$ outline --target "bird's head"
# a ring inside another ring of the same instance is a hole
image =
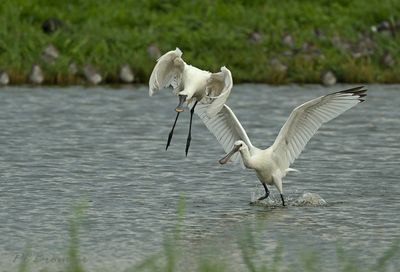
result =
[[[247,148],[248,148],[244,141],[240,140],[239,140],[234,143],[234,147],[238,146],[239,147],[239,151],[243,150]]]
[[[226,164],[229,160],[236,152],[241,151],[247,148],[248,148],[246,144],[241,140],[239,140],[235,142],[233,147],[231,151],[225,156],[221,159],[219,161],[220,164]]]

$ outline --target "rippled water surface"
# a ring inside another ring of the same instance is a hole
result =
[[[180,115],[170,149],[165,151],[166,139],[175,116],[174,108],[179,100],[166,90],[149,99],[146,87],[113,88],[34,88],[16,87],[0,89],[0,263],[3,270],[16,268],[26,247],[31,248],[31,254],[36,257],[33,267],[61,267],[68,243],[68,221],[75,205],[87,205],[80,228],[80,251],[86,267],[122,270],[160,250],[165,236],[171,233],[177,224],[177,208],[179,199],[183,198],[185,204],[181,235],[189,254],[197,252],[203,248],[223,246],[225,257],[235,260],[241,255],[236,242],[244,229],[250,228],[255,236],[254,242],[267,259],[278,244],[283,246],[287,263],[295,263],[303,251],[311,250],[319,252],[324,266],[334,268],[336,248],[338,244],[355,253],[360,262],[368,264],[371,256],[380,256],[400,235],[400,182],[400,86],[370,85],[366,102],[359,105],[322,127],[293,166],[301,172],[287,175],[283,187],[290,206],[282,209],[276,188],[271,188],[272,202],[266,205],[249,205],[252,197],[261,195],[264,191],[253,171],[241,169],[239,165],[219,165],[217,160],[224,155],[223,150],[197,117],[194,118],[192,145],[187,158],[184,153],[189,117],[188,111]],[[309,99],[348,87],[338,86],[328,89],[317,86],[292,86],[274,87],[262,85],[236,85],[228,101],[255,145],[265,148],[273,142],[280,128],[294,107]],[[304,193],[317,193],[326,201],[326,205],[295,205]]]

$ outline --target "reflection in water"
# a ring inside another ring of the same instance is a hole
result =
[[[16,267],[12,260],[23,251],[26,244],[30,243],[33,253],[64,256],[68,237],[68,220],[73,204],[89,202],[81,228],[81,251],[88,267],[122,269],[160,249],[164,236],[174,230],[177,222],[177,202],[182,195],[185,200],[185,211],[182,223],[182,239],[195,254],[197,248],[223,245],[233,251],[224,251],[232,261],[240,262],[236,254],[238,237],[246,226],[251,226],[257,238],[253,240],[263,256],[271,256],[277,245],[282,245],[287,252],[285,263],[297,262],[296,256],[310,246],[320,253],[324,267],[335,267],[336,241],[359,253],[362,262],[370,262],[369,256],[379,256],[397,238],[400,231],[399,205],[400,113],[397,108],[400,103],[400,96],[393,94],[399,87],[371,85],[367,101],[322,127],[293,166],[301,173],[289,174],[284,182],[285,196],[292,205],[282,209],[276,188],[271,188],[271,205],[249,205],[253,195],[262,195],[263,189],[253,171],[244,171],[237,165],[219,166],[218,159],[225,154],[219,145],[198,118],[194,118],[191,149],[186,159],[183,146],[187,135],[189,116],[186,111],[179,120],[169,151],[165,151],[166,140],[174,115],[175,98],[166,92],[160,92],[158,99],[149,99],[145,86],[136,89],[72,88],[2,88],[0,94],[0,244],[1,268]],[[236,85],[228,102],[257,146],[270,145],[293,108],[304,101],[348,86],[326,89],[316,86],[292,86]],[[306,193],[319,196],[318,201],[326,200],[327,205],[299,205],[299,199],[307,199]],[[58,266],[54,264],[36,263],[36,268]]]

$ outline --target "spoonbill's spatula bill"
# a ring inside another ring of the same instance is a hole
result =
[[[184,62],[182,58],[182,52],[178,47],[174,50],[166,53],[158,59],[149,80],[149,95],[151,96],[157,91],[172,86],[175,94],[179,96],[179,103],[175,110],[177,113],[174,123],[168,137],[166,149],[169,147],[178,118],[180,113],[184,111],[183,104],[191,105],[189,131],[186,143],[185,152],[187,157],[191,141],[191,131],[193,114],[198,103],[205,107],[207,116],[211,118],[215,116],[222,108],[230,93],[233,85],[231,73],[226,67],[221,67],[221,71],[217,73],[213,73],[199,69]]]
[[[253,146],[246,132],[232,110],[226,105],[213,117],[209,117],[206,113],[206,108],[202,106],[197,107],[196,111],[207,127],[215,136],[224,149],[228,154],[219,161],[222,165],[231,160],[236,161],[241,160],[244,167],[255,170],[257,177],[261,182],[265,190],[265,195],[258,200],[266,199],[269,195],[269,191],[266,185],[275,185],[281,195],[282,203],[285,206],[282,187],[282,180],[290,170],[294,170],[289,167],[304,149],[307,143],[320,127],[325,123],[335,118],[364,100],[367,90],[362,86],[333,93],[313,99],[295,108],[281,129],[274,143],[268,148],[263,150]]]

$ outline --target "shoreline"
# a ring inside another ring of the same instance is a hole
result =
[[[53,85],[146,83],[159,56],[178,47],[183,51],[183,58],[186,63],[211,72],[218,72],[221,66],[226,66],[231,70],[235,83],[298,84],[316,83],[331,86],[337,83],[400,83],[400,3],[389,0],[372,0],[366,5],[364,0],[319,2],[271,2],[213,1],[209,3],[177,0],[173,4],[168,1],[154,2],[142,0],[99,3],[94,0],[74,3],[61,2],[54,6],[50,0],[44,0],[39,4],[32,1],[15,0],[3,2],[0,33],[0,85],[38,84]]]
[[[0,83],[0,88],[6,86],[19,86],[23,85],[40,86],[103,86],[112,85],[116,86],[121,85],[145,85],[149,82],[141,79],[136,79],[129,82],[123,80],[118,77],[118,74],[102,76],[101,72],[97,72],[98,76],[101,77],[101,81],[95,82],[83,75],[71,75],[57,74],[52,76],[48,76],[43,72],[43,80],[39,82],[35,82],[30,79],[30,75],[26,75],[16,74],[8,75],[8,79],[6,83]],[[371,80],[371,74],[363,75],[360,72],[352,78],[347,77],[343,80],[335,79],[335,82],[331,83],[326,83],[320,78],[313,77],[307,78],[297,81],[280,75],[276,73],[271,73],[269,78],[262,80],[254,80],[248,79],[240,80],[235,80],[235,76],[233,73],[234,84],[252,84],[283,85],[298,84],[296,85],[310,84],[314,84],[327,86],[331,86],[343,84],[400,84],[400,73],[393,71],[388,71],[378,74],[372,74],[373,77],[377,77],[384,78],[384,80]]]

